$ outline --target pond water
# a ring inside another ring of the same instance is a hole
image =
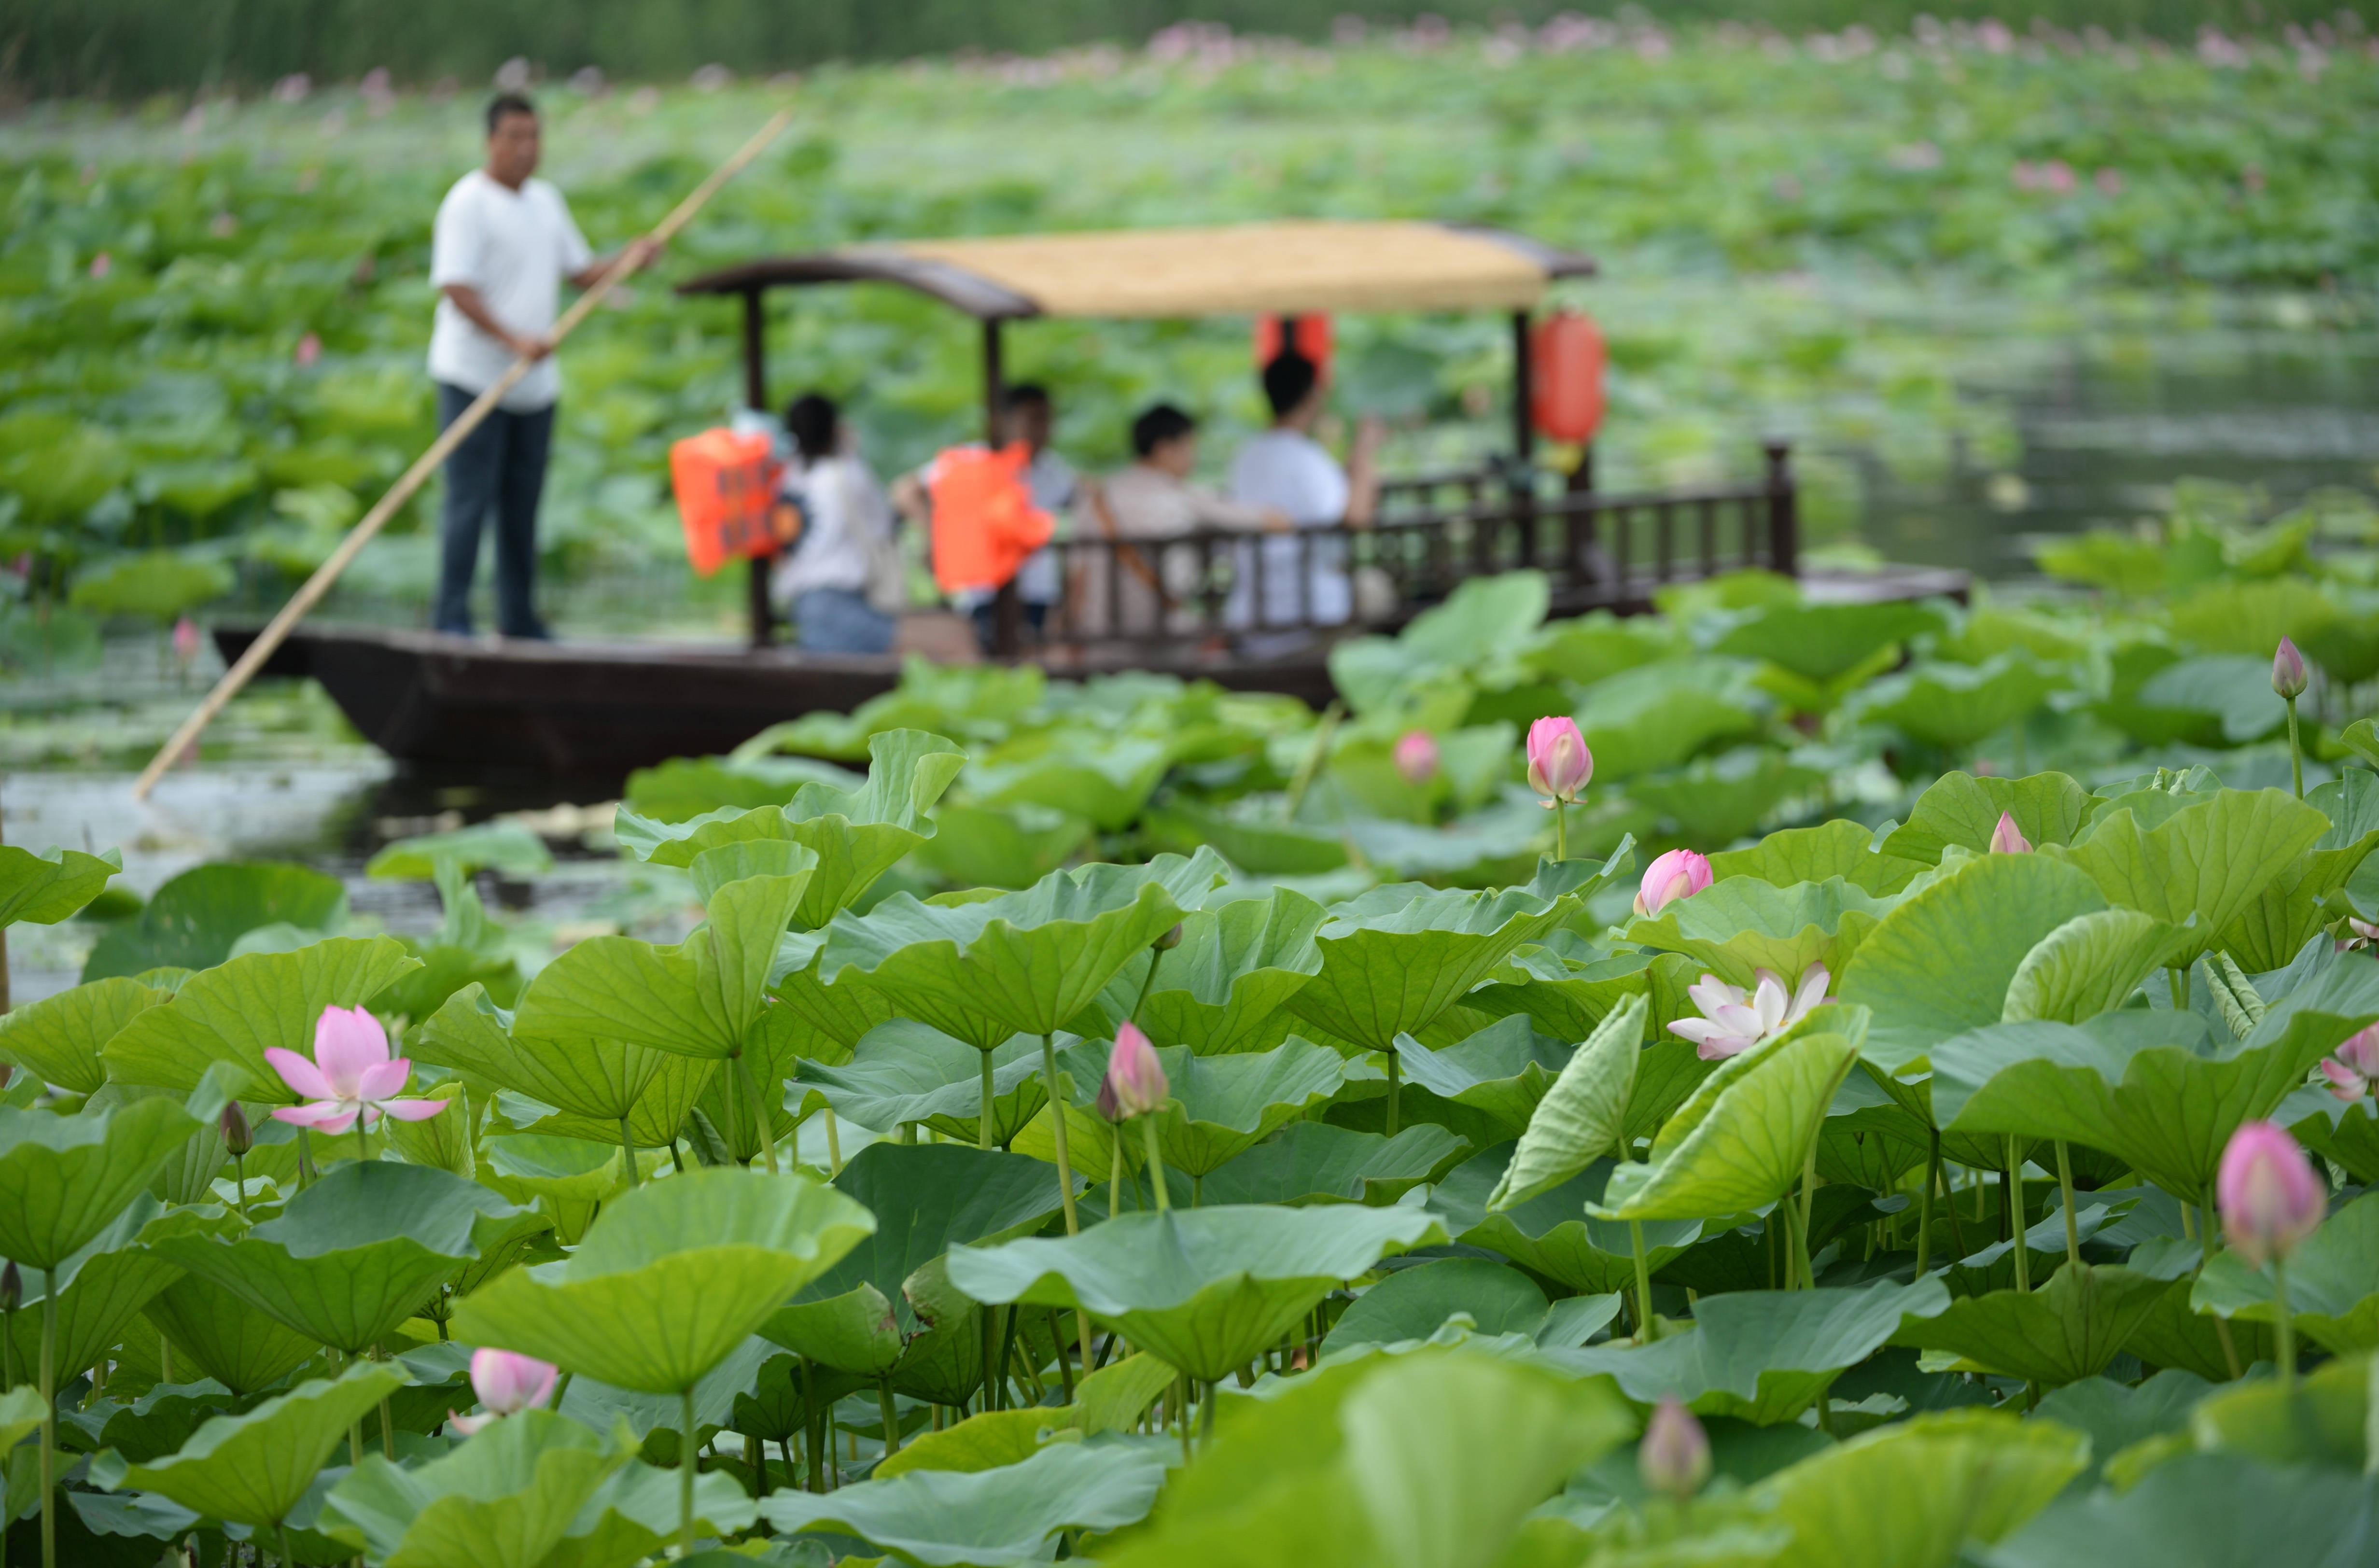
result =
[[[2321,486],[2379,487],[2379,336],[2277,327],[2027,341],[1966,380],[1971,389],[2005,400],[2021,435],[2021,460],[1997,467],[1959,454],[1932,471],[1859,455],[1864,540],[1889,559],[1960,567],[1991,580],[2018,581],[2029,572],[2030,539],[2157,514],[2176,480],[2195,476],[2261,487],[2281,506]],[[174,670],[151,638],[111,641],[102,666],[70,679],[0,684],[0,822],[10,843],[121,849],[127,887],[145,897],[170,875],[209,859],[297,858],[343,878],[356,915],[400,933],[428,932],[440,916],[429,887],[365,877],[368,857],[390,839],[501,814],[608,803],[620,780],[426,774],[398,767],[355,738],[317,688],[269,682],[241,698],[210,735],[202,763],[175,770],[145,804],[130,799],[133,775],[220,670],[210,647],[187,671]],[[682,894],[639,868],[622,866],[581,817],[530,816],[558,848],[555,871],[530,883],[487,887],[490,903],[558,934],[590,919],[666,923],[682,912]],[[681,634],[715,622],[721,641],[734,636],[733,607],[690,616],[686,606],[640,606],[616,584],[594,583],[558,592],[550,608],[564,634],[634,625]],[[13,998],[27,1002],[73,983],[95,930],[76,922],[11,932],[7,960]]]

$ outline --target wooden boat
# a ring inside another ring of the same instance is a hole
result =
[[[1109,586],[1061,603],[1041,643],[1026,646],[1010,589],[1002,595],[994,657],[1038,662],[1058,676],[1141,669],[1327,702],[1329,646],[1345,636],[1392,630],[1469,577],[1531,566],[1548,574],[1554,615],[1648,609],[1661,588],[1750,566],[1800,577],[1812,598],[1963,597],[1964,573],[1902,566],[1852,577],[1805,573],[1799,561],[1797,497],[1787,447],[1770,442],[1757,478],[1742,483],[1625,495],[1595,490],[1590,458],[1557,476],[1534,462],[1531,315],[1554,280],[1592,274],[1592,260],[1500,231],[1413,223],[1294,223],[871,246],[751,261],[681,283],[680,294],[742,297],[746,403],[767,408],[767,300],[772,289],[839,282],[903,285],[952,305],[981,321],[985,417],[997,428],[1006,324],[1052,317],[1173,317],[1383,310],[1503,309],[1510,314],[1515,351],[1511,453],[1480,468],[1389,480],[1373,526],[1302,529],[1256,548],[1247,536],[1202,532],[1163,544],[1194,585],[1158,628],[1098,619],[1139,549],[1101,537],[1060,540],[1062,582]],[[770,723],[816,710],[845,711],[896,684],[900,656],[822,656],[777,645],[766,588],[766,561],[751,563],[751,636],[743,647],[609,641],[533,644],[331,624],[299,627],[265,672],[315,677],[367,738],[397,759],[451,768],[516,768],[613,778],[671,756],[721,753]],[[1371,589],[1361,621],[1317,619],[1309,585],[1323,570],[1363,576]],[[247,647],[255,629],[223,626],[214,635],[227,659]],[[1293,572],[1295,609],[1282,610],[1264,573]],[[965,644],[919,637],[938,657],[966,657]]]

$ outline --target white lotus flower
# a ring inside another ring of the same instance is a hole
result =
[[[1803,973],[1797,989],[1789,993],[1780,976],[1766,969],[1756,970],[1757,986],[1749,993],[1707,973],[1687,993],[1704,1017],[1675,1020],[1668,1026],[1670,1031],[1696,1043],[1699,1058],[1715,1061],[1740,1054],[1792,1027],[1826,1001],[1831,976],[1822,963],[1812,962]]]

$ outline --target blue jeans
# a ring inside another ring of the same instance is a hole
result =
[[[797,646],[805,651],[830,653],[883,654],[892,650],[895,629],[894,620],[873,609],[860,591],[818,587],[794,596],[791,607],[797,629]]]
[[[495,577],[498,627],[505,636],[545,639],[549,633],[535,613],[536,525],[555,411],[552,406],[519,414],[498,408],[453,451],[445,464],[446,486],[441,519],[441,571],[432,622],[438,631],[467,635],[472,632],[469,596],[477,559],[482,524],[489,511],[495,512]],[[476,394],[441,381],[437,386],[439,426],[443,430],[475,401]]]

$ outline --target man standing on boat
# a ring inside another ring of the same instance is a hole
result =
[[[535,611],[536,525],[559,390],[558,370],[549,356],[562,281],[587,288],[616,264],[642,265],[651,254],[650,241],[639,237],[618,259],[596,259],[556,187],[533,176],[540,157],[540,123],[535,107],[525,96],[505,92],[487,106],[487,163],[460,178],[441,202],[433,230],[431,283],[440,293],[427,365],[438,390],[440,428],[447,427],[521,356],[536,362],[485,421],[448,457],[441,528],[441,572],[432,621],[437,631],[470,634],[469,596],[484,519],[494,511],[497,626],[503,636],[547,641],[550,633]]]

